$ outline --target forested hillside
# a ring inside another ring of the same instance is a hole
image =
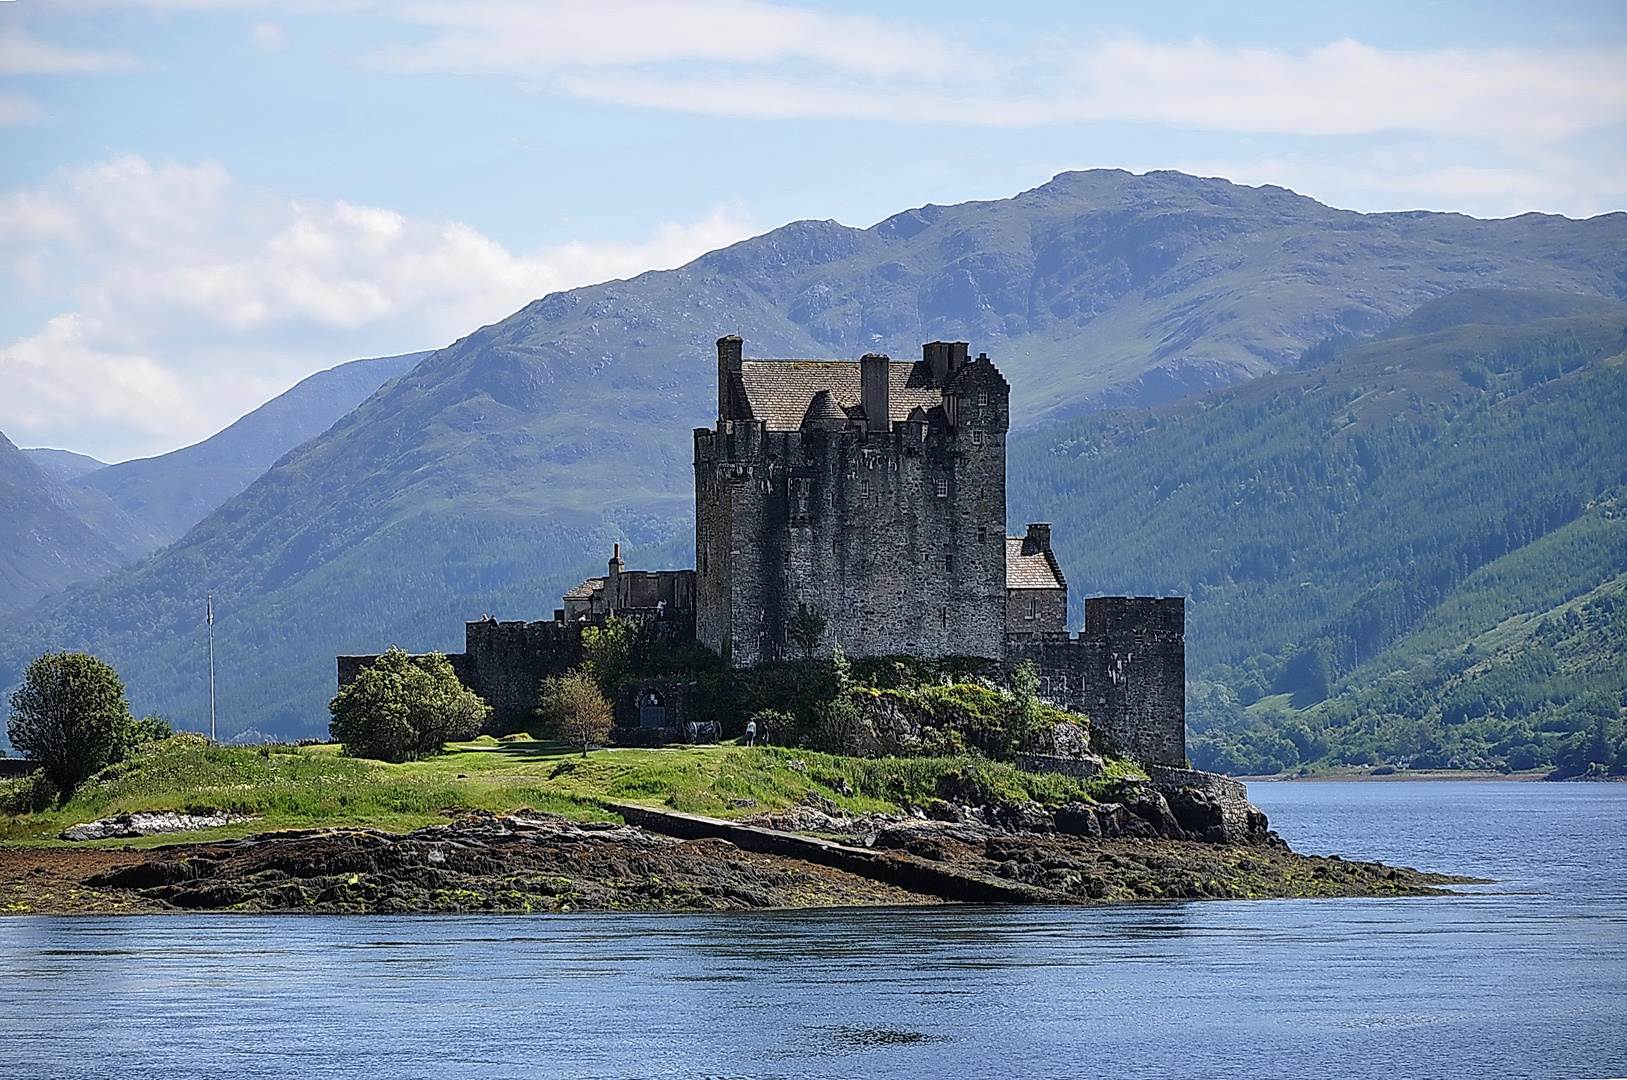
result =
[[[46,596],[71,585],[105,575],[156,546],[156,538],[140,524],[132,520],[101,493],[76,490],[37,463],[0,433],[0,620],[25,609]]]
[[[1011,501],[1017,519],[1048,513],[1073,595],[1126,592],[1189,595],[1190,752],[1196,764],[1235,772],[1276,771],[1320,760],[1360,762],[1410,758],[1445,763],[1561,762],[1608,695],[1627,688],[1608,625],[1609,583],[1627,570],[1627,550],[1614,502],[1627,478],[1627,306],[1570,303],[1593,314],[1489,326],[1496,293],[1444,299],[1397,326],[1398,335],[1362,344],[1334,340],[1306,351],[1306,367],[1155,410],[1118,410],[1029,433],[1011,441]],[[1584,620],[1529,690],[1548,705],[1479,705],[1477,734],[1445,729],[1466,714],[1447,699],[1497,702],[1524,646],[1505,635],[1469,649],[1475,639],[1517,615],[1539,624],[1545,612]],[[1550,315],[1566,298],[1526,298],[1530,315]],[[1550,738],[1525,739],[1532,716],[1555,727]],[[1598,606],[1582,611],[1572,603],[1603,586]],[[1598,738],[1619,742],[1619,724],[1612,713]],[[1458,317],[1488,321],[1443,326]]]
[[[429,353],[422,352],[390,357],[353,361],[313,374],[204,441],[162,455],[127,461],[82,473],[68,481],[79,489],[101,492],[157,538],[143,553],[177,540],[214,509],[243,490],[288,451],[333,425],[389,380],[404,373]]]

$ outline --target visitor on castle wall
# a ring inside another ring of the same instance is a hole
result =
[[[748,720],[746,727],[746,745],[749,747],[754,745],[757,728],[755,718]]]

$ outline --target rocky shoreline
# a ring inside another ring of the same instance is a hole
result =
[[[268,832],[239,840],[176,844],[143,850],[77,847],[0,848],[0,911],[22,914],[94,914],[196,911],[343,913],[431,913],[720,910],[989,902],[1074,904],[1160,900],[1437,895],[1468,879],[1292,852],[1264,828],[1264,815],[1252,822],[1254,842],[1214,842],[1193,838],[1162,793],[1149,788],[1137,814],[1125,805],[1064,807],[1049,818],[1023,821],[1023,808],[962,806],[937,818],[913,815],[845,816],[815,804],[732,822],[635,807],[623,807],[631,824],[579,822],[544,813],[472,814],[403,835],[360,828]],[[1178,839],[1160,835],[1150,821],[1161,804]],[[1208,817],[1220,811],[1198,799]]]

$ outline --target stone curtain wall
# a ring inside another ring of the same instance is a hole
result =
[[[1098,643],[1104,665],[1108,703],[1103,733],[1118,746],[1141,764],[1183,767],[1186,762],[1184,734],[1185,692],[1184,598],[1099,597],[1087,599],[1084,636]]]
[[[1185,766],[1185,714],[1184,598],[1098,597],[1086,599],[1086,627],[1079,635],[1053,634],[1013,635],[1007,641],[1006,664],[1008,670],[1027,660],[1040,670],[1042,695],[1063,707],[1085,714],[1114,749],[1145,766]]]

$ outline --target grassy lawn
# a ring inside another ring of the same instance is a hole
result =
[[[1090,798],[1112,780],[1086,783],[1052,774],[1028,774],[998,763],[960,758],[847,758],[801,750],[718,746],[580,751],[523,737],[498,742],[488,737],[450,747],[448,753],[424,761],[394,764],[342,757],[337,746],[257,748],[208,745],[200,736],[182,736],[149,746],[84,784],[67,805],[42,813],[0,817],[0,840],[13,843],[50,843],[65,826],[133,811],[226,809],[261,819],[187,835],[214,840],[272,829],[356,825],[403,831],[446,820],[446,811],[480,809],[501,812],[527,807],[582,819],[613,819],[603,802],[632,802],[727,818],[801,803],[810,791],[852,812],[896,811],[901,803],[928,804],[944,780],[979,783],[992,799],[1033,799],[1048,803]],[[173,835],[102,844],[145,846],[176,841]],[[1133,775],[1133,767],[1116,765],[1110,776]]]

